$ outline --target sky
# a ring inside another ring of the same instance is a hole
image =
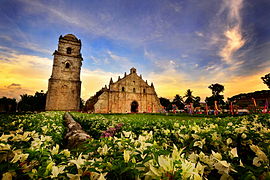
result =
[[[82,97],[85,101],[96,92],[109,83],[111,76],[116,81],[119,76],[123,77],[125,72],[129,73],[131,67],[135,67],[138,74],[142,74],[143,79],[149,82],[153,82],[158,96],[172,99],[177,94],[183,97],[187,89],[191,89],[194,96],[200,96],[203,102],[206,96],[211,96],[211,91],[208,86],[215,83],[223,84],[226,90],[222,93],[226,98],[240,93],[244,93],[267,89],[266,85],[262,83],[261,77],[270,72],[270,0],[144,0],[10,0],[0,0],[0,97],[4,96],[19,99],[21,94],[33,94],[37,91],[47,91],[48,83],[52,70],[53,58],[52,54],[57,48],[59,35],[72,34],[82,40],[82,49],[83,63],[81,72],[82,90]]]

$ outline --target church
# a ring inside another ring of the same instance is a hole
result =
[[[72,34],[67,34],[67,35],[59,37],[58,45],[58,49],[53,53],[54,59],[53,63],[52,74],[49,80],[46,102],[46,110],[78,111],[80,104],[81,86],[80,73],[83,59],[81,53],[81,40]],[[135,68],[131,68],[129,74],[125,74],[123,78],[119,77],[117,83],[110,79],[109,87],[105,86],[86,102],[86,106],[85,110],[89,112],[100,113],[144,113],[142,112],[154,113],[159,112],[161,108],[160,102],[155,91],[153,83],[150,85],[142,79],[142,75],[138,76]]]
[[[152,82],[149,86],[147,82],[143,80],[141,74],[139,77],[135,68],[131,68],[129,74],[125,74],[123,78],[118,77],[118,80],[114,83],[111,77],[111,79],[108,87],[106,86],[99,91],[86,102],[86,107],[88,112],[101,113],[145,113],[143,112],[152,113],[156,113],[161,111],[161,105],[156,93]]]

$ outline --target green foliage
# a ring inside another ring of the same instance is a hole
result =
[[[29,95],[25,94],[21,95],[21,99],[18,104],[18,107],[19,111],[43,111],[45,110],[46,100],[46,94],[41,91],[42,92],[36,92],[35,95]]]
[[[184,98],[186,98],[185,103],[187,104],[194,103],[194,96],[192,95],[192,91],[189,89],[188,89],[185,94]]]
[[[53,161],[62,163],[62,157],[65,155],[56,155],[53,150],[58,146],[63,146],[63,139],[65,132],[65,128],[62,116],[64,116],[62,112],[45,112],[47,113],[16,115],[0,115],[0,135],[0,171],[3,176],[13,176],[17,179],[27,179],[32,178],[36,179],[49,177],[50,171],[52,170],[48,170],[48,165]]]
[[[106,177],[109,179],[128,177],[132,179],[136,176],[143,177],[147,174],[151,174],[152,178],[157,179],[169,177],[174,178],[183,178],[184,174],[183,169],[187,163],[194,163],[194,168],[199,166],[198,163],[203,164],[205,174],[198,174],[198,175],[209,179],[223,176],[224,177],[242,178],[249,177],[251,173],[256,178],[260,177],[262,173],[266,177],[269,170],[268,164],[269,160],[264,158],[269,157],[270,153],[267,149],[270,144],[270,137],[267,132],[269,131],[270,119],[269,115],[254,115],[235,118],[235,117],[205,119],[180,116],[170,116],[142,114],[130,115],[101,115],[72,113],[78,122],[83,122],[85,130],[93,134],[92,129],[99,129],[101,126],[103,130],[115,126],[115,124],[123,123],[122,132],[117,133],[112,137],[98,140],[97,136],[94,144],[86,144],[86,146],[95,146],[98,148],[104,148],[105,143],[109,152],[109,157],[114,156],[102,161],[113,165],[111,169],[106,171],[108,173]],[[119,152],[123,152],[126,150],[131,151],[130,159],[134,158],[133,162],[123,168],[121,157]],[[161,158],[165,158],[166,162],[171,160],[175,169],[172,173],[163,169],[161,162]],[[184,148],[180,162],[172,157],[174,144],[179,150]],[[148,134],[151,138],[145,141],[150,144],[142,150],[140,145],[135,142]],[[220,170],[222,162],[225,164],[230,172],[226,173]],[[261,159],[260,163],[256,164],[256,160]],[[122,170],[129,174],[121,174]],[[154,174],[155,169],[159,174]],[[215,158],[221,155],[221,159]],[[196,168],[192,172],[196,174]],[[196,177],[190,176],[191,180]],[[154,170],[149,166],[154,166]],[[142,169],[139,171],[134,171],[137,169]]]
[[[160,97],[159,99],[161,104],[167,111],[170,110],[171,110],[171,104],[170,100],[166,98]]]
[[[92,135],[93,139],[87,141],[77,148],[70,151],[64,148],[63,138],[65,131],[61,112],[47,112],[38,114],[16,115],[1,115],[0,130],[0,171],[4,177],[12,176],[16,179],[48,179],[52,178],[59,179],[140,179],[231,179],[265,179],[269,177],[270,139],[270,114],[237,117],[215,118],[207,118],[188,116],[168,116],[160,114],[143,114],[109,115],[87,114],[72,112],[72,116],[82,125],[85,131]],[[117,127],[122,126],[112,136],[101,137],[103,132]]]
[[[212,95],[215,96],[219,95],[220,93],[224,91],[224,86],[220,84],[216,83],[217,84],[211,84],[208,88],[212,90]]]
[[[177,94],[176,95],[173,100],[172,103],[173,104],[175,104],[176,105],[178,109],[183,109],[184,107],[184,105],[182,97]]]
[[[192,106],[196,107],[200,107],[200,102],[201,98],[198,96],[197,95],[194,99],[194,105]]]
[[[211,84],[208,88],[212,90],[212,96],[208,97],[206,97],[205,101],[208,105],[213,107],[214,106],[214,102],[217,101],[218,104],[221,105],[225,105],[225,103],[223,99],[224,99],[224,96],[219,94],[224,91],[224,86],[220,84],[216,83],[217,84]]]
[[[0,112],[15,112],[16,110],[16,108],[17,104],[16,99],[6,98],[8,97],[4,97],[0,98]]]

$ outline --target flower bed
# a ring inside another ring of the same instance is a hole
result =
[[[3,177],[9,179],[11,176],[22,179],[32,178],[80,179],[186,179],[231,179],[264,179],[269,178],[270,132],[270,115],[255,115],[232,118],[199,118],[156,115],[139,114],[131,115],[96,115],[77,113],[71,113],[75,120],[81,124],[85,131],[93,137],[80,147],[70,151],[65,148],[63,139],[65,131],[61,112],[47,112],[45,113],[24,115],[20,116],[1,116],[0,128],[0,172],[4,174]]]
[[[73,113],[74,118],[83,125],[85,131],[97,134],[96,139],[90,141],[85,145],[83,154],[87,155],[85,166],[93,170],[98,168],[100,172],[107,173],[106,178],[111,179],[115,179],[120,177],[130,179],[142,178],[151,179],[220,179],[228,179],[232,178],[237,179],[259,178],[264,179],[269,177],[270,133],[270,119],[269,115],[255,115],[232,118],[191,119],[187,120],[181,119],[171,119],[171,117],[159,116],[139,115],[116,115],[110,116],[79,114],[81,113]],[[116,131],[106,137],[103,135],[114,128],[121,123],[121,130]]]
[[[10,179],[11,177],[15,177],[18,179],[39,178],[39,177],[43,178],[51,174],[50,164],[55,161],[61,161],[62,156],[64,156],[64,151],[62,155],[56,156],[59,150],[59,146],[63,146],[63,139],[65,132],[65,127],[63,123],[63,112],[45,112],[45,113],[18,115],[1,115],[0,118],[0,165],[0,171],[4,178]]]

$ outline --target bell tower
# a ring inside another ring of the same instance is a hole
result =
[[[83,59],[80,52],[81,48],[81,40],[77,39],[77,37],[71,34],[68,34],[63,37],[61,36],[59,37],[58,48],[53,54],[54,58],[52,74],[49,80],[47,96],[46,103],[46,110],[69,110],[74,111],[79,110],[80,100],[81,85],[80,76],[80,72]]]

